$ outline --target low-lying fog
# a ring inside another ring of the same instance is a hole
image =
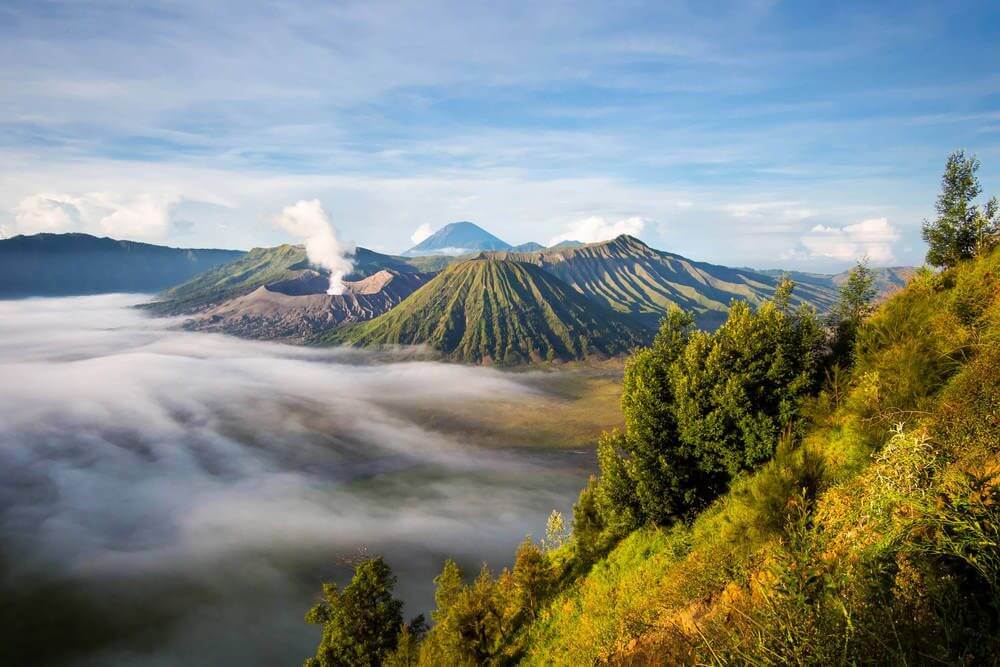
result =
[[[302,620],[323,580],[346,581],[352,559],[365,552],[384,555],[399,576],[408,616],[430,609],[434,578],[447,554],[474,570],[483,559],[497,568],[510,563],[515,545],[528,531],[540,536],[552,508],[568,511],[593,464],[592,452],[486,447],[453,431],[433,431],[404,416],[421,412],[421,406],[514,399],[543,390],[532,376],[427,362],[374,363],[358,352],[299,348],[178,330],[176,321],[151,319],[131,306],[141,295],[0,301],[0,621],[6,651],[29,651],[35,664],[63,657],[82,664],[297,664],[314,650],[319,631]]]

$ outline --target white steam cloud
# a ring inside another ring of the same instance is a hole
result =
[[[410,238],[413,244],[416,245],[427,239],[433,234],[433,230],[427,222],[417,227],[415,231],[412,233]]]
[[[304,240],[308,259],[312,264],[330,271],[330,281],[327,293],[333,295],[343,294],[343,277],[353,269],[353,260],[348,256],[354,252],[354,245],[340,240],[319,200],[300,200],[294,205],[286,207],[276,219],[276,224],[292,235]]]
[[[610,220],[601,216],[591,216],[574,222],[567,226],[567,231],[549,240],[549,246],[565,241],[579,241],[585,243],[593,243],[608,240],[623,234],[635,236],[641,234],[647,223],[647,219],[640,217],[632,217],[616,220]]]

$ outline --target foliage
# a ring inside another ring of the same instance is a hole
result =
[[[548,551],[557,549],[565,543],[568,537],[562,513],[557,510],[553,510],[546,523],[545,537],[543,541],[543,547]]]
[[[853,367],[837,370],[841,377],[801,409],[810,421],[799,436],[784,430],[772,460],[733,479],[730,490],[688,524],[676,524],[667,534],[647,527],[629,534],[576,581],[558,593],[528,629],[528,664],[992,664],[1000,658],[1000,407],[1000,249],[941,274],[924,273],[860,323]],[[580,524],[592,532],[592,487],[580,495]]]
[[[785,282],[776,290],[775,299],[755,311],[744,302],[733,302],[726,321],[715,333],[693,332],[691,317],[675,310],[667,314],[651,347],[636,352],[626,365],[622,402],[626,422],[625,431],[607,433],[598,445],[600,503],[608,527],[622,534],[647,521],[663,526],[698,511],[724,491],[733,477],[768,460],[783,429],[794,421],[802,398],[814,388],[818,371],[821,331],[812,309],[789,310],[792,284]]]
[[[983,190],[976,174],[981,162],[974,156],[966,156],[965,151],[957,151],[949,156],[942,179],[942,191],[938,198],[936,206],[938,217],[933,221],[924,221],[923,236],[929,247],[927,261],[934,266],[953,267],[962,261],[970,259],[995,245],[1000,231],[1000,210],[995,196],[983,208],[973,203]]]
[[[848,279],[838,316],[855,328],[849,358],[822,369],[821,331],[812,312],[791,308],[788,283],[758,310],[734,303],[726,323],[715,333],[694,332],[680,313],[667,318],[654,342],[629,360],[623,399],[626,428],[605,433],[598,446],[599,477],[592,477],[575,504],[571,540],[545,551],[527,539],[519,548],[513,569],[494,577],[486,568],[468,585],[450,561],[438,578],[436,624],[419,647],[419,664],[754,664],[1000,664],[1000,365],[1000,250],[980,246],[975,257],[940,273],[920,271],[903,290],[869,313],[870,284],[863,268]]]
[[[315,657],[308,659],[305,664],[310,667],[319,667],[380,665],[385,657],[395,649],[402,624],[402,602],[392,597],[392,590],[397,580],[381,557],[362,560],[357,566],[351,581],[341,592],[334,583],[323,584],[323,598],[306,615],[307,622],[322,626],[322,638]]]
[[[875,276],[866,258],[857,263],[848,273],[847,278],[840,288],[837,302],[828,319],[833,332],[831,344],[832,352],[830,362],[834,364],[849,365],[852,361],[851,356],[857,334],[864,319],[871,314],[874,300],[878,291],[875,284]]]

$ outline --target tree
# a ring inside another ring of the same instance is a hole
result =
[[[547,597],[554,583],[550,564],[541,549],[528,536],[517,549],[512,575],[517,597],[518,606],[529,617],[534,618],[543,600]]]
[[[942,180],[942,190],[936,204],[938,217],[933,221],[923,221],[922,236],[929,246],[927,260],[930,265],[948,268],[973,257],[996,243],[1000,228],[1000,221],[997,198],[993,198],[982,208],[973,202],[982,193],[982,187],[976,174],[981,164],[975,156],[966,156],[965,152],[960,150],[951,154],[948,158]]]
[[[419,615],[408,623],[404,623],[401,628],[396,643],[395,650],[388,654],[381,667],[416,667],[419,663],[419,649],[421,641],[428,629],[423,615]]]
[[[450,636],[448,643],[450,647],[446,664],[489,664],[503,649],[510,626],[507,613],[508,603],[507,590],[511,583],[509,573],[503,573],[499,579],[495,579],[484,563],[481,573],[471,585],[463,589],[452,605],[440,631]]]
[[[436,609],[431,616],[436,622],[440,622],[447,614],[452,605],[464,588],[464,576],[462,571],[454,560],[447,559],[440,574],[433,580],[436,585],[435,596]]]
[[[562,513],[557,510],[553,509],[546,523],[546,531],[543,546],[547,552],[560,548],[566,541],[567,536],[564,519]]]
[[[678,432],[686,454],[695,458],[708,486],[697,499],[700,506],[723,491],[732,477],[770,459],[782,430],[795,419],[800,401],[816,384],[822,332],[813,311],[805,306],[792,313],[774,303],[766,303],[755,312],[746,302],[736,302],[730,308],[726,322],[713,334],[700,333],[692,337],[683,354],[671,368]]]
[[[838,300],[830,316],[830,323],[834,331],[831,360],[835,363],[845,362],[849,363],[858,330],[862,322],[872,312],[874,299],[877,293],[874,272],[869,268],[867,256],[861,260],[850,271],[846,280],[839,289]]]
[[[402,624],[402,602],[391,595],[397,579],[381,557],[362,560],[357,566],[351,582],[341,591],[332,583],[323,584],[323,598],[306,615],[307,622],[322,626],[322,638],[315,657],[306,660],[307,667],[378,666],[396,646]]]
[[[605,525],[598,503],[598,481],[596,475],[591,475],[586,486],[581,492],[573,510],[572,537],[578,561],[586,566],[594,559],[601,549],[601,538]]]
[[[647,521],[661,526],[692,515],[724,491],[733,477],[770,459],[783,428],[795,418],[800,399],[815,386],[822,333],[812,308],[791,309],[792,281],[782,280],[772,301],[755,310],[745,302],[732,303],[726,322],[714,333],[692,331],[690,317],[674,311],[665,319],[652,346],[637,352],[626,365],[622,402],[626,429],[604,434],[598,443],[599,480],[596,494],[603,524],[614,534],[622,534]]]
[[[686,476],[681,459],[669,455],[676,452],[677,426],[674,410],[674,388],[668,371],[685,349],[693,331],[693,316],[673,307],[664,318],[651,347],[635,352],[626,364],[623,384],[622,405],[625,421],[625,431],[621,436],[608,438],[607,446],[614,444],[626,454],[624,465],[625,479],[615,481],[620,497],[622,488],[635,496],[639,518],[661,524],[676,516],[678,508],[674,502],[678,485]]]

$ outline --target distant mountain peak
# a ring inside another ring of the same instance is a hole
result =
[[[404,256],[439,255],[458,255],[481,251],[509,250],[512,246],[472,222],[466,221],[460,221],[447,224],[427,238],[403,253]]]

